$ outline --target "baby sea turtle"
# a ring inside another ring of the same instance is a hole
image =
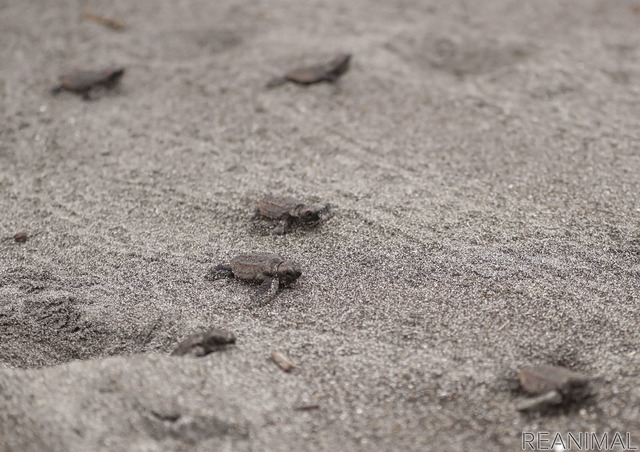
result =
[[[24,231],[16,233],[13,237],[14,241],[18,243],[23,243],[27,241],[29,237],[28,233]]]
[[[316,224],[321,220],[324,215],[328,213],[330,208],[329,204],[323,206],[306,204],[296,199],[287,197],[279,197],[267,195],[257,204],[256,209],[255,218],[263,217],[271,220],[275,220],[279,222],[279,226],[274,231],[279,234],[284,234],[293,224],[308,225]]]
[[[234,334],[226,330],[218,329],[213,328],[203,333],[193,334],[179,344],[177,348],[170,354],[173,356],[179,356],[190,355],[200,357],[221,349],[226,345],[235,343],[236,339]]]
[[[313,66],[298,68],[287,73],[282,77],[278,77],[273,79],[267,83],[267,88],[271,88],[282,85],[288,81],[304,85],[308,85],[325,81],[330,83],[334,83],[344,74],[348,71],[351,58],[351,54],[341,54],[327,63]]]
[[[558,405],[564,402],[573,401],[581,399],[588,395],[588,388],[589,378],[581,374],[572,371],[562,366],[542,365],[537,366],[527,366],[520,369],[518,376],[523,389],[530,394],[534,396],[518,405],[518,410],[523,411],[541,408],[548,405]]]
[[[66,90],[82,95],[85,100],[89,100],[96,99],[105,90],[114,88],[119,82],[125,71],[124,67],[123,68],[109,69],[93,71],[78,71],[60,76],[60,84],[51,90],[54,95]]]
[[[84,19],[104,26],[117,31],[121,31],[125,29],[124,25],[120,21],[116,19],[94,14],[88,11],[83,11],[83,17]]]
[[[11,236],[5,237],[1,239],[0,238],[0,242],[4,242],[7,241],[12,240],[17,243],[24,243],[31,238],[39,234],[41,232],[29,233],[25,232],[27,231],[21,231]]]
[[[252,282],[261,283],[256,293],[256,298],[269,300],[274,296],[280,286],[286,286],[292,283],[300,277],[302,273],[299,264],[285,259],[277,254],[265,253],[253,253],[239,255],[231,260],[229,265],[221,264],[215,267],[208,277],[211,279],[217,279],[220,277],[233,277]]]

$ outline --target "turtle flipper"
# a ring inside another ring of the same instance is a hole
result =
[[[224,264],[219,264],[208,272],[206,279],[213,281],[220,279],[233,277],[233,273],[230,265]]]
[[[279,282],[278,278],[266,277],[262,283],[259,287],[257,291],[255,296],[258,301],[264,300],[265,301],[269,301],[276,293],[279,287]]]
[[[317,206],[317,212],[318,222],[326,221],[327,220],[333,216],[333,213],[331,204],[326,204],[323,206]]]
[[[562,401],[562,395],[557,391],[553,390],[533,398],[523,401],[516,407],[520,411],[538,410],[550,405],[559,405]]]
[[[105,87],[100,85],[96,85],[87,90],[83,95],[83,99],[87,101],[97,100],[98,99],[103,96],[106,90],[106,88]]]
[[[292,222],[292,217],[288,216],[283,220],[274,228],[273,233],[277,235],[282,235],[286,234],[290,227]]]
[[[58,85],[52,88],[51,88],[50,92],[52,95],[56,95],[60,93],[65,90],[65,89],[64,85]]]

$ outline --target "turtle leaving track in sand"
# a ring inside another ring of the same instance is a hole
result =
[[[234,277],[250,282],[261,283],[255,295],[255,298],[259,300],[270,300],[281,286],[286,286],[292,283],[300,277],[302,273],[300,266],[296,263],[285,259],[277,254],[265,253],[252,253],[250,254],[242,254],[232,259],[229,264],[220,264],[213,269],[207,278],[215,280],[224,277]]]
[[[51,90],[52,94],[57,94],[63,91],[70,91],[82,95],[83,99],[88,100],[92,100],[98,98],[104,90],[112,89],[117,85],[124,74],[125,68],[117,68],[115,69],[109,69],[93,71],[77,71],[60,76],[60,84]]]
[[[307,225],[313,225],[319,223],[324,215],[328,214],[330,208],[329,203],[323,206],[317,205],[305,204],[296,199],[287,197],[279,197],[267,195],[257,204],[254,218],[256,219],[261,217],[273,220],[279,221],[279,226],[275,230],[275,234],[285,234],[294,224]]]

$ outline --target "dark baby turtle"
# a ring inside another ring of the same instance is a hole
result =
[[[208,354],[221,349],[226,345],[235,343],[236,339],[233,333],[220,329],[211,329],[203,333],[193,334],[179,344],[177,348],[170,354],[174,356],[192,355],[197,357],[204,356]]]
[[[28,233],[23,231],[22,232],[16,233],[13,237],[14,241],[18,243],[23,243],[27,241],[29,237]]]
[[[295,69],[287,73],[282,77],[278,77],[271,80],[267,85],[268,88],[279,86],[289,81],[299,84],[306,85],[322,82],[334,83],[344,74],[348,71],[351,58],[351,54],[340,54],[328,63]]]
[[[522,388],[534,397],[525,401],[518,406],[518,409],[522,411],[539,408],[548,405],[557,405],[570,400],[578,400],[588,395],[588,391],[587,386],[589,382],[589,378],[583,375],[570,370],[562,366],[544,365],[537,366],[527,366],[520,369],[518,375]]]
[[[39,234],[39,232],[33,233],[28,233],[25,231],[21,231],[11,236],[0,239],[0,242],[4,242],[7,241],[12,240],[17,243],[25,243],[31,238]]]
[[[223,264],[217,265],[210,275],[210,279],[217,279],[221,276],[232,277],[261,284],[256,293],[256,298],[268,300],[274,296],[280,286],[286,286],[292,283],[300,277],[302,273],[299,265],[292,261],[286,260],[277,254],[265,253],[241,254],[231,260],[229,265]]]
[[[262,217],[281,222],[275,232],[283,234],[294,224],[299,224],[310,225],[318,223],[322,218],[322,216],[328,213],[330,207],[327,203],[325,206],[305,204],[296,199],[287,197],[279,197],[267,195],[260,201],[256,207],[256,217]]]
[[[117,85],[124,74],[125,68],[118,68],[116,69],[109,69],[93,71],[78,71],[60,76],[60,85],[54,87],[51,91],[54,95],[63,91],[68,91],[80,94],[84,99],[89,100],[97,98],[104,90],[111,89]]]

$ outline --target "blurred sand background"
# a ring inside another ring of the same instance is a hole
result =
[[[23,244],[0,242],[0,451],[416,450],[520,450],[522,431],[627,432],[640,445],[640,201],[640,2],[619,0],[457,1],[221,0],[134,1],[0,0],[0,232],[4,238],[23,230],[36,235]],[[584,404],[547,413],[519,413],[514,406],[525,397],[515,377],[519,366],[538,363],[561,364],[594,377],[594,397]],[[303,265],[303,276],[265,307],[250,303],[255,286],[232,280],[208,281],[203,277],[212,266],[244,251],[274,251]],[[319,227],[279,236],[256,233],[249,221],[254,205],[265,192],[333,204],[335,216]],[[48,92],[62,72],[114,65],[127,68],[120,89],[90,103],[66,92],[54,98]],[[352,68],[337,85],[264,87],[267,80],[297,66],[326,61],[341,51],[353,53]],[[179,340],[209,327],[227,328],[237,334],[237,346],[199,359],[169,357]],[[120,33],[81,18],[84,10],[121,20],[127,28]],[[287,375],[267,359],[271,350],[283,352],[299,366]]]

